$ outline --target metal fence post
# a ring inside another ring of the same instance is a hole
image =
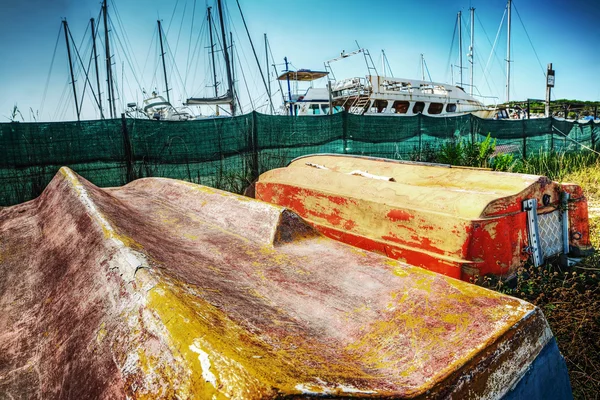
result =
[[[258,141],[257,115],[258,115],[256,111],[252,111],[252,119],[250,136],[251,166],[251,181],[253,181],[259,177],[259,159],[258,154],[259,150]]]
[[[347,141],[347,126],[348,112],[344,110],[341,114],[342,114],[342,143],[343,147],[342,152],[343,154],[347,154],[347,148],[348,150]]]
[[[550,126],[551,144],[551,151],[555,150],[554,149],[554,131],[553,127],[554,123],[554,120],[551,116],[550,119]]]
[[[527,133],[526,126],[525,122],[522,122],[523,141],[523,160],[526,160],[527,158]]]
[[[126,184],[134,180],[135,180],[133,164],[134,162],[134,158],[132,146],[131,141],[129,135],[125,113],[121,113],[121,122],[123,141],[124,151],[126,170]]]

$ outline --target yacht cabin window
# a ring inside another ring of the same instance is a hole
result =
[[[441,113],[443,110],[443,105],[442,103],[438,103],[432,102],[429,106],[427,112],[431,115],[441,114]]]
[[[399,114],[406,114],[408,111],[410,104],[408,101],[395,101],[392,106],[392,112]]]
[[[381,113],[385,112],[388,106],[388,101],[386,100],[375,100],[373,103],[371,111],[373,113]]]
[[[415,102],[412,112],[415,114],[422,113],[425,107],[425,103],[423,102]]]

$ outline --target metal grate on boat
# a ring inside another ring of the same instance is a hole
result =
[[[560,254],[563,250],[564,246],[562,230],[562,216],[560,210],[555,211],[543,214],[538,214],[539,242],[543,259]]]
[[[535,266],[542,265],[547,258],[553,256],[558,255],[562,253],[566,254],[569,252],[568,231],[568,215],[567,206],[569,195],[564,192],[561,197],[561,207],[551,212],[540,214],[537,213],[537,200],[533,199],[523,200],[523,209],[527,214],[527,223],[529,242],[529,249]]]

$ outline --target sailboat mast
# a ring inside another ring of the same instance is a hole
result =
[[[95,64],[96,79],[97,83],[98,97],[98,105],[101,117],[101,119],[104,119],[103,111],[102,107],[100,87],[100,80],[99,75],[98,60],[96,44],[96,37],[95,26],[94,22],[95,22],[94,18],[90,19],[91,26],[91,30],[93,49],[93,53]]]
[[[511,0],[509,0],[507,5],[508,9],[507,22],[507,56],[506,60],[507,64],[507,70],[506,91],[506,102],[508,103],[510,100],[510,54],[511,32]]]
[[[111,119],[116,117],[116,111],[114,95],[114,89],[112,77],[111,58],[110,54],[109,37],[108,25],[107,4],[107,0],[104,0],[102,10],[103,8],[103,16],[105,35],[105,45],[106,61],[107,77],[108,99]]]
[[[290,82],[289,74],[288,61],[287,57],[284,57],[285,66],[285,70],[287,77],[288,97],[290,108],[290,115],[294,117],[294,105],[292,101],[291,89]]]
[[[231,69],[232,83],[231,92],[233,100],[231,101],[235,102],[237,94],[236,95],[235,82],[235,62],[233,56],[234,58],[234,48],[233,50],[234,45],[232,32],[230,30],[230,37],[231,59]]]
[[[424,54],[421,53],[421,67],[422,77],[422,81],[425,81],[425,76],[424,59]]]
[[[459,86],[463,87],[463,67],[462,38],[462,20],[461,16],[462,14],[460,10],[458,13],[459,40],[459,61],[460,81]]]
[[[474,77],[474,14],[475,8],[471,7],[470,9],[471,23],[471,36],[469,53],[470,59],[470,94],[472,97],[473,93]]]
[[[219,17],[221,27],[221,31],[223,43],[223,50],[225,61],[227,73],[228,83],[228,88],[229,92],[232,96],[231,109],[231,115],[234,116],[235,114],[235,97],[233,97],[233,85],[232,74],[229,56],[227,47],[225,27],[224,26],[223,15],[222,2],[221,0],[217,0],[217,2]]]
[[[211,57],[212,61],[213,79],[213,84],[215,91],[215,98],[218,97],[217,76],[215,60],[214,53],[214,47],[213,34],[212,21],[211,12],[212,7],[207,8],[209,32]],[[218,116],[218,104],[216,107],[216,113]]]
[[[211,57],[212,61],[213,79],[213,84],[215,92],[215,98],[219,97],[218,96],[217,75],[215,62],[214,51],[213,31],[212,24],[212,19],[211,12],[212,6],[207,8],[209,30],[210,44]],[[219,108],[218,104],[214,106],[217,108],[215,113],[218,117],[219,113]]]
[[[161,55],[164,75],[165,87],[167,97],[167,101],[170,103],[169,89],[168,85],[166,68],[165,59],[165,54],[163,46],[163,41],[162,32],[161,21],[157,20],[158,25],[159,37],[161,51]]]
[[[66,43],[68,57],[71,80],[75,104],[75,108],[78,122],[80,119],[80,114],[75,84],[71,54],[70,46],[68,36],[68,27],[66,19],[62,20],[63,25]]]

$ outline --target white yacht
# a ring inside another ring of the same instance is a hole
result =
[[[410,116],[420,114],[432,116],[440,116],[457,115],[471,113],[482,118],[493,118],[497,109],[486,106],[476,99],[465,92],[461,87],[441,83],[418,80],[369,75],[364,78],[352,78],[331,82],[331,90],[332,104],[339,106],[352,114]]]
[[[489,107],[465,92],[462,87],[453,85],[423,80],[398,78],[371,74],[364,77],[354,77],[340,80],[328,79],[327,88],[318,88],[313,86],[313,81],[330,76],[330,62],[345,58],[353,54],[364,53],[370,58],[367,50],[361,49],[349,54],[342,53],[340,57],[325,63],[326,71],[314,71],[303,69],[296,71],[285,70],[277,79],[281,81],[288,81],[288,95],[285,99],[285,112],[289,115],[328,115],[345,110],[349,113],[360,115],[374,115],[413,116],[419,114],[431,116],[452,116],[470,113],[482,118],[494,118],[497,111],[495,107]],[[310,82],[310,87],[303,91],[297,90],[298,85],[294,84],[296,91],[292,94],[290,82]],[[376,71],[374,67],[370,67],[368,71]]]
[[[183,108],[176,108],[168,101],[164,97],[153,92],[151,97],[143,100],[143,113],[150,119],[172,121],[184,121],[198,118],[188,110]]]

